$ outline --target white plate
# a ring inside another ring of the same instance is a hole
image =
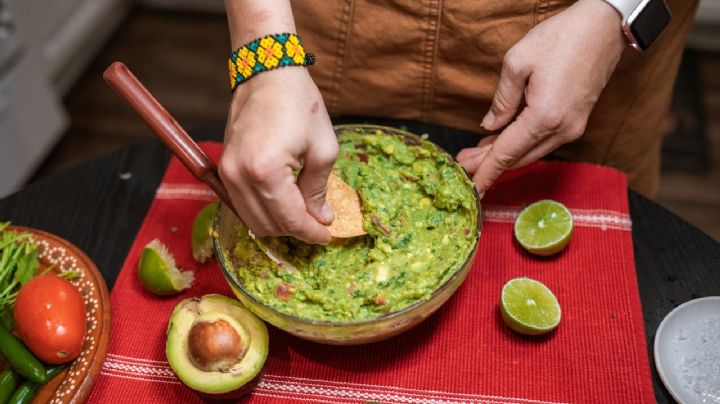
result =
[[[670,393],[680,403],[688,404],[697,403],[720,403],[720,296],[712,296],[689,301],[677,307],[664,318],[657,330],[654,342],[654,359],[660,377]]]

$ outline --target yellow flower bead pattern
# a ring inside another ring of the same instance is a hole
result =
[[[253,69],[256,64],[256,57],[255,53],[246,48],[242,48],[238,54],[237,67],[238,73],[243,77],[241,78],[246,79],[252,75]]]
[[[230,58],[228,61],[230,76],[230,81],[231,87],[234,85],[237,77],[237,71],[235,63]]]
[[[266,36],[261,39],[259,44],[261,48],[266,48],[264,49],[272,48],[272,47],[276,42],[276,40],[272,37],[274,36]]]
[[[263,46],[263,41],[261,41],[260,48],[258,48],[257,55],[258,55],[257,60],[264,65],[266,69],[270,69],[277,66],[280,58],[281,58],[283,53],[283,49],[282,45],[273,40],[272,42],[268,41],[266,43],[267,46]]]
[[[285,45],[286,52],[287,56],[291,58],[295,64],[299,64],[304,63],[305,58],[305,54],[304,49],[298,40],[297,36],[291,35]]]
[[[255,40],[240,48],[232,54],[229,60],[229,71],[231,86],[233,90],[240,84],[259,73],[279,67],[292,66],[307,66],[313,64],[315,60],[314,56],[306,53],[299,37],[295,34],[284,33],[265,36]]]

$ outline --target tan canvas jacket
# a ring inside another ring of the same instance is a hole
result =
[[[321,91],[330,114],[386,117],[419,120],[481,133],[480,121],[488,109],[498,81],[503,58],[506,52],[534,26],[560,12],[574,2],[569,0],[295,0],[292,5],[299,32],[308,50],[316,53],[318,62],[310,71]],[[630,186],[648,195],[655,193],[659,179],[659,161],[663,120],[669,108],[673,87],[686,37],[698,4],[698,0],[668,0],[673,15],[671,23],[648,52],[641,53],[628,48],[592,113],[585,133],[581,139],[560,149],[557,154],[566,158],[613,166],[627,173]]]

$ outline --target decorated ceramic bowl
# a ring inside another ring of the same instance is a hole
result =
[[[66,369],[42,386],[33,400],[34,403],[50,403],[55,404],[84,402],[89,395],[100,373],[106,355],[110,338],[110,322],[111,314],[108,289],[99,271],[92,261],[78,248],[69,242],[55,235],[39,230],[17,226],[10,226],[8,230],[31,232],[33,240],[37,243],[41,269],[52,266],[55,272],[76,272],[80,275],[71,282],[80,292],[84,300],[87,318],[84,342],[82,351],[78,358],[68,364]]]

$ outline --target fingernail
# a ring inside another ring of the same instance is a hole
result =
[[[482,121],[481,126],[484,128],[489,130],[491,128],[495,121],[495,117],[492,111],[489,111],[485,116]]]
[[[330,223],[334,220],[335,216],[333,212],[327,203],[325,201],[320,209],[320,215],[324,222],[329,223]]]

